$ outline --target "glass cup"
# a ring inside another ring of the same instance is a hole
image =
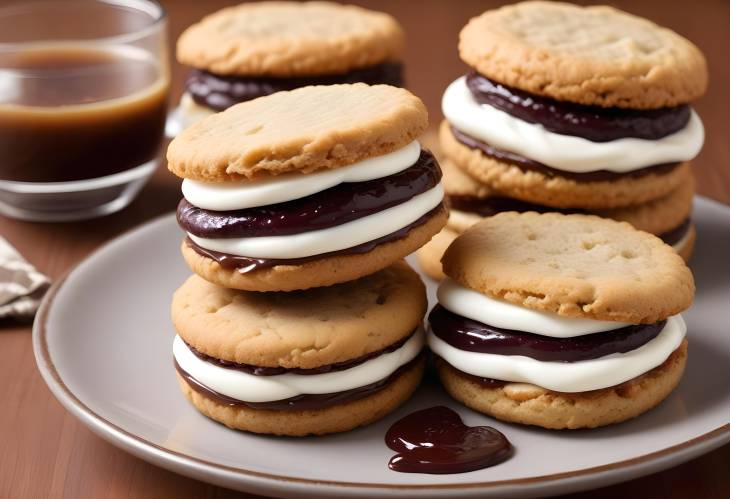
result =
[[[15,218],[37,221],[71,221],[105,215],[120,210],[130,203],[155,170],[164,132],[170,79],[167,45],[167,26],[165,10],[153,0],[34,0],[0,8],[0,213]]]

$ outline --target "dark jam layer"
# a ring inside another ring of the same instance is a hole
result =
[[[567,338],[558,338],[500,328],[478,322],[451,312],[438,304],[429,315],[429,320],[433,333],[448,344],[460,350],[489,354],[526,356],[540,361],[555,362],[575,362],[593,359],[616,353],[624,353],[637,349],[655,338],[664,328],[666,321],[650,324],[632,325],[608,331]]]
[[[471,72],[467,77],[467,87],[478,102],[492,106],[526,122],[539,124],[548,130],[555,133],[580,137],[596,142],[605,142],[625,138],[634,138],[657,140],[676,132],[685,127],[689,120],[691,114],[689,105],[682,105],[677,107],[646,110],[641,110],[618,108],[606,108],[582,105],[539,96],[495,82],[476,72]]]
[[[451,131],[457,141],[472,149],[477,149],[487,156],[502,162],[516,166],[525,171],[532,171],[540,173],[550,178],[557,177],[565,178],[579,182],[590,182],[611,181],[623,178],[636,178],[651,174],[661,175],[668,173],[680,165],[680,163],[670,163],[651,166],[623,173],[614,172],[606,170],[599,170],[591,172],[576,173],[556,169],[525,157],[519,154],[495,148],[488,144],[470,136],[452,126]]]
[[[492,427],[484,426],[469,427],[465,425],[456,412],[444,406],[437,406],[415,412],[395,422],[386,433],[385,442],[387,446],[398,453],[389,460],[390,469],[401,472],[435,474],[451,474],[468,472],[496,465],[510,458],[513,453],[512,445],[502,433]]]
[[[402,64],[395,62],[389,62],[373,66],[354,70],[343,74],[335,75],[285,78],[263,77],[223,76],[193,68],[186,82],[186,89],[196,103],[217,111],[222,111],[238,103],[250,100],[277,92],[312,85],[327,85],[363,82],[371,85],[380,84],[385,84],[399,87],[403,86]]]
[[[328,394],[305,394],[278,401],[264,402],[248,402],[235,399],[219,393],[203,385],[185,371],[174,360],[175,368],[179,374],[193,390],[210,399],[220,404],[230,406],[246,406],[254,409],[273,410],[317,410],[362,399],[376,393],[395,381],[409,369],[413,368],[426,357],[423,352],[412,360],[400,367],[389,376],[381,380],[359,388]]]
[[[410,335],[383,349],[366,354],[356,358],[345,361],[308,369],[298,368],[274,367],[258,366],[233,362],[210,356],[199,351],[190,345],[186,343],[188,347],[196,356],[202,360],[223,368],[241,371],[250,374],[260,376],[272,376],[290,373],[301,375],[313,375],[339,371],[349,369],[381,355],[395,351],[404,345],[412,336],[415,332]]]
[[[553,208],[506,197],[492,196],[485,198],[479,198],[471,196],[448,196],[448,204],[452,209],[475,214],[485,217],[493,216],[501,212],[514,211],[521,213],[531,211],[540,213],[555,212],[570,214],[590,214],[590,211],[577,209],[565,209]],[[691,224],[691,218],[686,218],[676,227],[664,233],[656,235],[669,245],[673,245],[679,242],[687,233]]]
[[[441,179],[441,171],[433,155],[427,151],[422,151],[415,164],[405,170],[389,176],[362,182],[343,183],[322,191],[293,201],[233,211],[217,211],[207,210],[194,206],[184,199],[180,202],[177,212],[178,223],[185,231],[202,238],[230,238],[290,235],[337,226],[376,213],[405,202],[435,187]]]
[[[279,265],[300,265],[327,257],[352,255],[368,253],[380,245],[399,240],[405,238],[412,229],[424,224],[431,218],[444,209],[443,204],[441,204],[412,223],[392,233],[374,240],[345,249],[307,257],[288,259],[253,258],[223,253],[203,248],[194,243],[190,238],[186,238],[186,244],[199,254],[205,257],[213,259],[224,268],[234,269],[241,273],[247,273],[260,269],[273,267]]]

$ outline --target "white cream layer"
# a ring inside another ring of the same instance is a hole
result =
[[[489,297],[483,294],[462,286],[450,278],[445,278],[439,286],[437,293],[439,303],[448,310],[454,313],[473,320],[500,328],[525,332],[557,338],[568,338],[618,329],[630,325],[627,323],[595,320],[583,318],[562,317],[556,314],[534,310]]]
[[[188,127],[201,120],[216,113],[216,111],[196,103],[192,97],[187,91],[181,96],[180,107],[180,111],[179,115],[182,122],[181,124],[183,129]]]
[[[475,100],[466,84],[466,77],[461,77],[453,82],[445,91],[442,101],[442,110],[447,120],[459,130],[496,148],[516,153],[559,170],[578,173],[606,170],[619,173],[628,172],[650,166],[692,160],[699,152],[705,139],[702,122],[693,110],[688,124],[682,129],[666,137],[656,140],[624,138],[606,142],[595,142],[579,137],[554,133],[547,130],[542,125],[525,122],[491,106],[480,104]]]
[[[266,402],[282,400],[300,395],[335,393],[358,388],[377,382],[388,377],[400,367],[408,363],[420,353],[424,343],[423,329],[419,329],[405,344],[395,351],[382,354],[349,369],[327,373],[306,375],[291,373],[269,376],[259,376],[236,370],[224,368],[203,360],[196,356],[179,336],[175,337],[173,344],[173,355],[179,366],[201,384],[223,395],[245,402]]]
[[[333,227],[291,235],[219,239],[201,238],[188,233],[189,237],[199,246],[206,249],[223,253],[254,258],[289,259],[307,257],[350,248],[386,236],[407,226],[438,206],[442,202],[444,194],[442,186],[439,184],[429,190],[416,196],[405,202],[370,215]]]
[[[190,203],[200,208],[219,211],[236,210],[280,203],[297,199],[320,192],[344,182],[361,182],[386,177],[407,169],[416,163],[421,153],[421,147],[418,141],[413,142],[389,154],[370,158],[341,168],[331,169],[306,174],[294,173],[275,176],[268,179],[251,182],[240,182],[208,183],[185,179],[182,184],[183,195]]]
[[[669,318],[663,330],[653,340],[630,352],[613,354],[595,359],[568,363],[540,361],[526,356],[514,356],[469,352],[455,348],[437,337],[429,330],[428,343],[431,350],[457,369],[476,376],[506,381],[529,383],[551,390],[562,392],[582,392],[615,386],[643,374],[660,365],[678,348],[686,334],[686,326],[680,314]]]

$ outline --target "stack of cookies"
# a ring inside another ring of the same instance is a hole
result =
[[[347,430],[380,418],[407,399],[419,383],[424,368],[422,320],[426,310],[425,289],[417,274],[401,259],[424,244],[446,224],[439,164],[416,140],[427,127],[427,113],[421,101],[406,90],[389,86],[360,84],[304,87],[244,102],[190,126],[171,143],[167,155],[170,170],[184,179],[177,220],[186,233],[181,253],[195,274],[173,296],[172,319],[178,334],[174,342],[174,355],[180,386],[191,403],[204,414],[234,429],[285,435],[320,434]]]
[[[430,314],[429,346],[437,357],[438,372],[445,389],[455,399],[476,410],[503,420],[555,429],[591,428],[624,421],[647,411],[663,400],[677,385],[683,373],[687,355],[686,327],[680,313],[691,305],[694,293],[693,276],[681,258],[657,237],[635,229],[628,224],[594,216],[510,212],[489,217],[466,230],[447,249],[443,260],[446,276],[438,290],[439,303]]]
[[[694,185],[690,163],[703,146],[703,125],[689,103],[703,94],[707,85],[707,70],[704,57],[695,45],[670,30],[609,7],[579,7],[561,2],[525,2],[489,11],[471,20],[460,33],[459,50],[461,58],[472,70],[452,83],[445,91],[441,105],[446,118],[439,133],[444,160],[444,182],[451,213],[447,229],[418,255],[425,269],[435,277],[442,277],[439,259],[453,238],[474,222],[503,211],[585,213],[622,220],[658,236],[688,260],[696,237],[690,218]]]
[[[192,67],[180,105],[182,125],[188,126],[196,121],[236,104],[276,92],[311,85],[324,85],[359,82],[402,86],[402,66],[400,59],[404,44],[404,32],[395,19],[384,13],[328,2],[295,2],[274,1],[242,4],[213,13],[187,29],[177,42],[177,58],[180,63]]]

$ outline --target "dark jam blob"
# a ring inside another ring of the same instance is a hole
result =
[[[456,412],[444,406],[437,406],[415,412],[399,420],[390,427],[385,437],[386,445],[398,453],[389,460],[389,468],[395,471],[411,473],[444,474],[464,473],[496,465],[508,459],[513,453],[512,445],[502,433],[495,429],[487,426],[470,427],[465,425]]]

